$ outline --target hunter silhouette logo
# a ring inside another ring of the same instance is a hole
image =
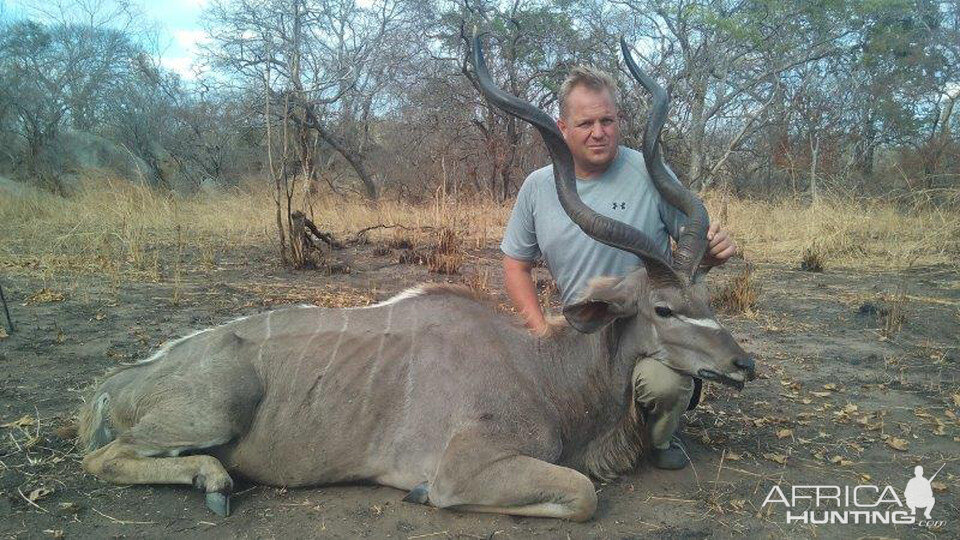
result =
[[[920,508],[924,509],[924,516],[927,520],[931,520],[931,511],[935,503],[931,483],[943,467],[943,465],[928,479],[923,477],[923,467],[918,465],[914,469],[914,477],[907,484],[904,493],[906,504],[913,514],[916,514],[916,510]]]
[[[916,466],[913,470],[914,476],[908,482],[901,498],[897,490],[891,485],[844,485],[795,485],[783,487],[774,484],[760,507],[782,505],[786,523],[821,524],[880,524],[913,525],[933,529],[944,527],[945,521],[932,521],[931,512],[936,502],[933,495],[932,482],[943,468],[944,464],[928,479],[923,476],[924,470],[922,466]],[[917,509],[924,509],[923,516],[918,520]]]

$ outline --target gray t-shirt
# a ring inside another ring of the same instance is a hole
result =
[[[640,259],[634,255],[602,244],[587,236],[563,211],[557,196],[552,165],[535,171],[528,176],[521,187],[501,244],[501,250],[509,257],[530,262],[542,256],[560,291],[564,306],[575,302],[591,279],[601,276],[622,276],[641,265]],[[662,248],[664,256],[670,260],[670,237],[677,238],[681,227],[686,221],[686,216],[663,200],[650,179],[641,153],[621,146],[615,159],[602,175],[586,180],[577,179],[577,190],[584,203],[597,212],[631,225],[646,233]]]

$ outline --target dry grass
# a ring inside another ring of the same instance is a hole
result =
[[[464,253],[462,245],[462,240],[454,230],[444,227],[439,230],[436,236],[436,244],[432,252],[427,259],[427,266],[429,271],[435,273],[449,275],[459,274],[461,266],[464,260]]]
[[[752,314],[762,290],[760,282],[754,278],[754,266],[748,263],[743,266],[743,270],[721,285],[712,297],[712,303],[719,310],[732,314]]]
[[[396,249],[414,249],[416,240],[411,232],[403,229],[398,228],[394,230],[392,236],[387,241],[386,245],[391,248]]]
[[[957,264],[960,253],[960,208],[937,208],[930,205],[919,205],[905,210],[884,201],[842,200],[825,200],[815,205],[791,201],[772,203],[733,199],[727,205],[728,226],[736,239],[746,249],[752,261],[786,263],[792,266],[798,265],[807,253],[812,253],[821,265],[832,267],[874,267],[887,269],[908,267],[914,261],[924,264]],[[707,202],[712,215],[720,215],[716,209],[721,203],[720,198],[708,197]]]
[[[883,335],[890,337],[898,333],[902,328],[907,319],[907,284],[905,279],[898,286],[896,293],[882,298],[886,307],[881,314],[881,320],[882,324],[881,331]]]
[[[52,276],[63,273],[105,275],[114,283],[130,276],[147,280],[176,279],[181,266],[193,268],[215,267],[225,251],[253,247],[275,249],[274,206],[267,186],[253,184],[218,194],[181,197],[106,178],[90,178],[76,196],[66,199],[39,192],[16,198],[0,191],[0,233],[5,240],[0,247],[0,269]],[[708,196],[707,202],[714,216],[726,215],[729,229],[754,262],[778,262],[796,266],[806,253],[815,252],[821,263],[834,267],[904,268],[912,264],[957,264],[960,247],[960,211],[923,206],[905,212],[882,202],[828,201],[812,206],[791,201],[772,203]],[[318,210],[307,217],[339,238],[353,237],[358,230],[377,225],[402,225],[406,229],[382,228],[368,232],[369,241],[393,248],[421,247],[433,272],[458,273],[467,249],[497,246],[512,206],[485,201],[454,201],[439,192],[431,203],[413,206],[385,200],[375,203],[323,194],[308,205]]]
[[[495,294],[491,286],[491,277],[489,269],[481,267],[478,265],[473,273],[465,275],[462,283],[481,296],[492,296]]]
[[[62,273],[127,276],[158,281],[161,274],[172,279],[180,251],[185,259],[182,264],[200,267],[214,267],[224,251],[256,246],[273,250],[276,241],[274,207],[268,187],[249,185],[218,194],[183,197],[144,188],[119,179],[89,178],[76,196],[66,199],[38,191],[19,198],[0,191],[0,232],[5,240],[0,247],[0,269],[52,276]],[[368,240],[393,247],[438,245],[437,230],[450,229],[462,248],[487,246],[499,239],[511,206],[488,203],[452,202],[440,198],[429,204],[414,206],[383,200],[374,205],[364,200],[331,196],[313,207],[320,209],[307,217],[338,238],[354,237],[358,230],[377,225],[401,224],[409,230],[384,228],[367,232]],[[455,262],[448,252],[443,264],[452,269]]]
[[[814,241],[814,244],[805,248],[800,261],[800,270],[817,273],[824,271],[826,263],[827,255],[821,244]]]

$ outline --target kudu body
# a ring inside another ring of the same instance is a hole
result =
[[[676,266],[664,261],[642,233],[591,212],[576,196],[571,155],[547,115],[493,87],[476,40],[474,63],[485,94],[497,105],[533,123],[540,130],[552,154],[561,201],[573,220],[594,238],[641,256],[646,265],[626,276],[595,281],[580,302],[563,309],[568,323],[558,324],[550,336],[533,337],[513,319],[460,289],[424,285],[373,307],[333,309],[303,305],[235,320],[170,343],[145,362],[119,370],[102,383],[81,413],[81,437],[88,451],[82,464],[87,471],[110,482],[193,484],[205,492],[210,509],[227,515],[233,473],[270,485],[299,486],[365,480],[410,491],[405,500],[448,508],[583,520],[593,515],[597,501],[591,477],[612,478],[634,467],[641,451],[641,420],[633,399],[633,373],[639,359],[653,357],[683,373],[740,386],[753,375],[753,363],[709,312],[705,289],[693,278],[705,245],[706,215],[697,199],[676,184],[672,199],[690,218]],[[643,148],[652,174],[662,175],[657,138],[663,118],[651,120],[653,145]]]

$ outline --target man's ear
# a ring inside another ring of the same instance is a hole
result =
[[[637,291],[628,285],[633,281],[625,278],[599,278],[592,281],[579,301],[563,308],[563,313],[568,322],[576,329],[583,333],[593,333],[616,319],[636,314],[637,308],[636,296]]]
[[[567,126],[565,121],[562,116],[556,121],[556,124],[561,133],[562,134],[564,139],[566,140],[566,132]]]

